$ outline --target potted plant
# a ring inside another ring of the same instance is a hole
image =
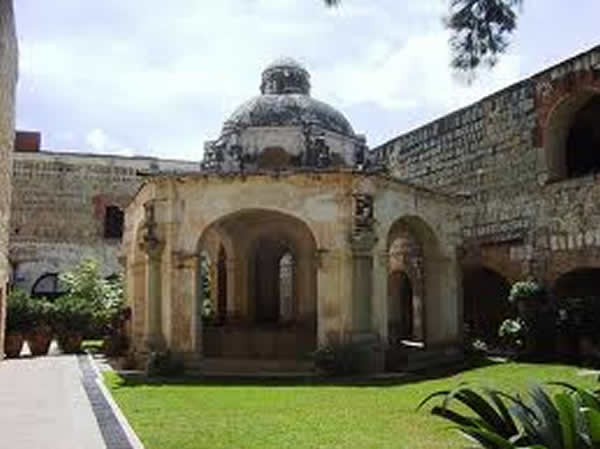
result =
[[[66,294],[56,299],[55,324],[59,346],[64,353],[76,353],[81,352],[81,345],[84,337],[89,331],[93,325],[94,317],[93,309],[87,300],[79,296]]]
[[[30,327],[25,336],[29,346],[32,356],[47,355],[53,336],[52,324],[54,316],[54,305],[44,298],[32,298],[30,302],[31,305],[30,310]]]
[[[6,320],[4,349],[5,355],[10,358],[14,358],[20,355],[24,341],[24,335],[28,330],[30,326],[30,304],[31,298],[22,290],[15,289],[8,295],[6,311],[7,311]]]

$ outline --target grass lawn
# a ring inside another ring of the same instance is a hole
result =
[[[531,381],[560,380],[592,388],[598,387],[595,376],[579,376],[577,368],[560,365],[543,365],[508,363],[477,368],[444,378],[397,385],[373,385],[369,386],[310,384],[268,381],[258,384],[236,382],[188,380],[149,383],[123,379],[114,373],[106,373],[105,382],[147,449],[388,449],[395,448],[418,449],[461,448],[467,446],[465,439],[448,428],[447,422],[431,416],[425,411],[416,412],[415,407],[429,392],[450,388],[464,381],[516,391],[525,389]]]

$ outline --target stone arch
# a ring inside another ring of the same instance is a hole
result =
[[[600,110],[600,89],[591,88],[582,88],[567,94],[558,99],[548,113],[543,130],[543,138],[548,182],[584,175],[600,170],[600,134],[597,130],[600,125],[600,120],[596,118]],[[586,150],[582,152],[582,146]]]
[[[61,285],[59,273],[53,272],[51,273],[45,273],[38,277],[31,288],[31,296],[35,298],[46,298],[52,300],[65,293]]]
[[[388,243],[389,266],[388,277],[388,334],[390,340],[398,340],[398,338],[419,340],[423,340],[423,299],[425,290],[424,259],[422,243],[407,222],[398,222],[395,227],[392,239]],[[406,297],[407,284],[410,288],[410,297]],[[405,315],[410,312],[410,316]]]
[[[205,351],[212,357],[268,358],[294,358],[300,354],[305,355],[316,347],[317,289],[316,240],[312,231],[305,222],[289,214],[267,209],[245,209],[223,216],[207,227],[199,241],[199,248],[206,247],[210,233],[217,236],[219,244],[228,242],[223,246],[227,255],[227,286],[228,304],[226,329],[219,331],[206,326],[203,334]],[[283,313],[280,291],[281,261],[289,253],[293,261],[293,274],[290,290],[293,294],[292,304],[285,304],[289,308]]]
[[[422,336],[425,346],[436,346],[456,343],[459,337],[458,332],[458,304],[456,298],[459,294],[456,290],[457,283],[455,267],[452,259],[443,254],[440,241],[433,229],[423,218],[416,216],[405,216],[397,219],[390,228],[387,239],[388,253],[395,238],[409,233],[419,245],[422,256],[422,264],[419,268],[422,273],[422,302],[420,310],[414,310],[415,316],[419,315],[422,323]],[[412,305],[420,305],[414,301]],[[413,292],[416,288],[413,283]]]
[[[480,338],[489,343],[493,343],[497,340],[499,325],[509,314],[510,305],[508,298],[510,291],[510,283],[501,273],[482,265],[464,267],[463,271],[463,280],[464,315],[465,333],[472,338]]]

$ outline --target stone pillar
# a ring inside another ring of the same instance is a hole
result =
[[[146,255],[146,314],[144,334],[144,350],[150,352],[155,352],[164,350],[166,346],[162,325],[162,294],[161,276],[162,254],[164,247],[164,242],[159,239],[155,211],[155,202],[151,200],[144,204],[145,216],[143,227],[142,243],[140,245],[141,249]]]
[[[374,257],[373,271],[372,306],[372,329],[379,337],[382,343],[387,343],[388,339],[388,288],[389,266],[389,256],[388,252],[384,250],[376,253]]]
[[[151,248],[145,248],[147,256],[146,291],[146,314],[144,338],[144,346],[147,351],[152,352],[165,350],[166,345],[162,325],[161,267],[162,263],[162,251],[163,247],[160,244]]]

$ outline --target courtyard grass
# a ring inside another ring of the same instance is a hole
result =
[[[582,376],[578,368],[565,365],[502,363],[469,370],[447,377],[395,385],[385,384],[366,385],[280,381],[267,380],[263,382],[185,379],[161,382],[125,379],[112,372],[105,375],[105,382],[147,449],[416,449],[461,448],[468,446],[465,439],[450,429],[447,422],[431,416],[425,411],[415,412],[415,406],[432,391],[451,388],[462,382],[499,388],[515,392],[525,390],[532,381],[541,382],[559,380],[590,388],[599,387],[595,376]]]

